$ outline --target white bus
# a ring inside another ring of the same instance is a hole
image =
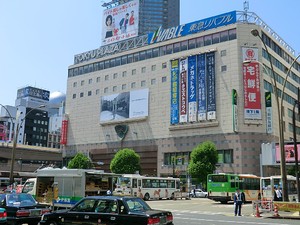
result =
[[[125,174],[118,178],[115,190],[113,191],[113,195],[127,195],[139,197],[145,200],[154,199],[170,199],[174,198],[174,193],[180,191],[180,179],[171,177],[152,177],[142,176],[138,174]]]
[[[262,177],[261,178],[261,182],[260,187],[262,195],[262,200],[271,201],[274,199],[275,188],[278,187],[282,188],[282,184],[281,177],[279,174],[278,176]],[[296,177],[289,175],[287,175],[287,185],[288,197],[290,202],[294,201],[298,201],[297,198],[297,192]]]

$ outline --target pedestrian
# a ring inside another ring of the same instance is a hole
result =
[[[279,186],[278,185],[275,189],[274,196],[274,201],[282,201],[282,192]]]
[[[245,200],[244,193],[242,193],[241,194],[240,189],[236,189],[236,193],[234,195],[234,207],[235,205],[234,213],[236,217],[237,215],[239,216],[243,215],[241,214],[242,204],[243,204]]]

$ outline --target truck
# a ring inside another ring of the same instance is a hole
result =
[[[86,196],[105,195],[113,191],[118,177],[122,176],[120,175],[112,173],[106,173],[102,170],[84,169],[69,169],[46,168],[37,171],[36,178],[29,178],[25,183],[21,192],[30,194],[39,202],[51,206],[54,208],[69,208],[78,202],[81,198]]]

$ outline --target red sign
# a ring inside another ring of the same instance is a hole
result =
[[[63,145],[66,145],[67,143],[67,136],[68,124],[68,120],[63,120],[62,123],[61,139],[60,143]]]
[[[261,106],[260,85],[260,78],[259,63],[255,62],[251,62],[251,63],[243,65],[244,90],[244,104],[245,118],[248,119],[260,119],[262,118],[261,113]]]

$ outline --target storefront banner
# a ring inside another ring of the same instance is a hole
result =
[[[188,62],[187,58],[180,60],[180,117],[179,122],[182,123],[187,122],[187,70]]]
[[[197,55],[197,68],[198,86],[198,91],[197,95],[198,105],[198,121],[202,121],[206,120],[206,114],[207,110],[206,105],[206,75],[205,62],[206,62],[205,58],[205,54],[199,54],[201,55]]]
[[[266,130],[268,134],[274,133],[273,132],[273,124],[272,120],[273,122],[272,109],[272,105],[271,92],[266,92],[265,95],[266,112]]]
[[[294,144],[286,144],[284,145],[285,151],[285,159],[286,163],[295,163],[295,153]],[[276,162],[279,163],[281,162],[281,153],[279,144],[276,144],[275,151],[276,149]],[[300,145],[298,142],[297,144],[298,162],[300,162]]]
[[[232,91],[232,99],[233,115],[233,130],[234,132],[238,132],[238,112],[237,97],[237,92],[234,88]]]
[[[179,122],[179,60],[177,59],[171,61],[171,102],[170,119],[170,123],[173,124],[178,124]]]
[[[216,105],[215,86],[215,52],[210,52],[212,53],[207,53],[206,57],[207,61],[207,118],[208,120],[212,120],[216,119]]]
[[[196,122],[197,120],[197,111],[196,92],[196,56],[192,56],[188,57],[188,108],[189,118],[189,122]]]

